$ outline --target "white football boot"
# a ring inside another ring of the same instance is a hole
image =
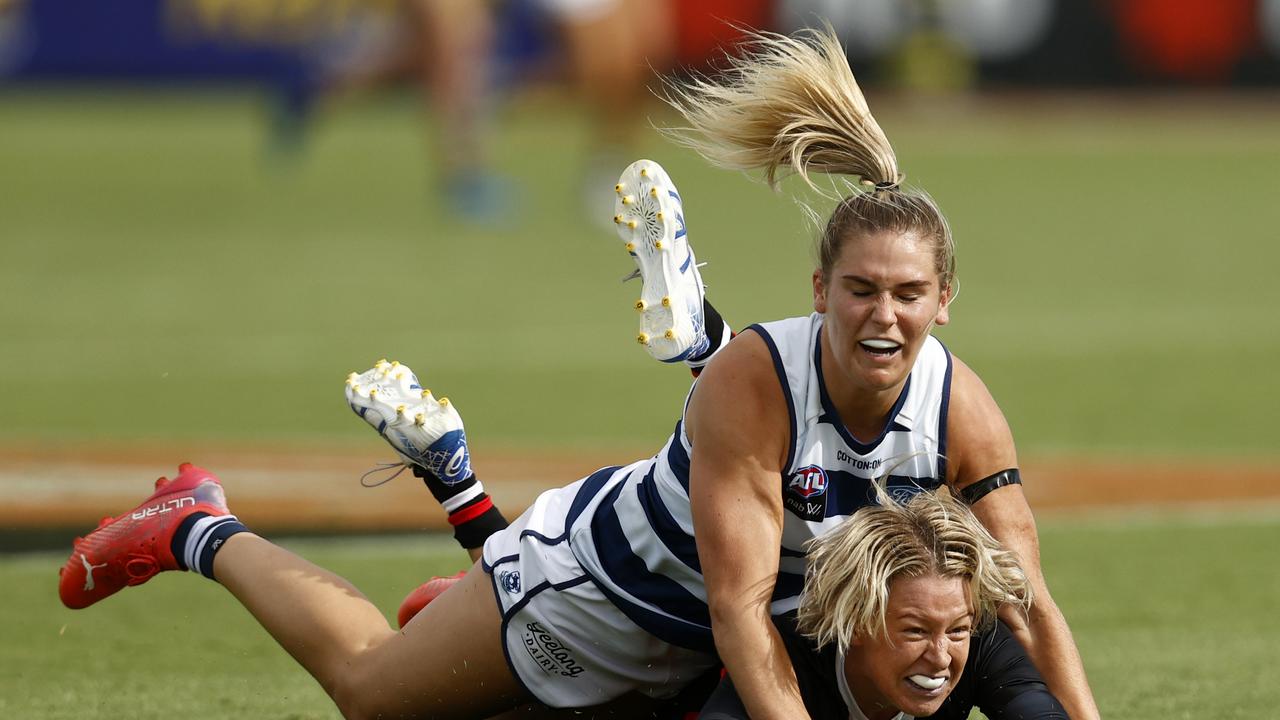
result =
[[[472,473],[465,433],[460,415],[447,398],[435,398],[429,389],[424,389],[411,369],[397,362],[388,362],[384,359],[363,373],[351,373],[346,380],[345,394],[351,409],[368,423],[410,464],[422,466],[446,484],[455,484],[468,478]]]
[[[678,362],[705,353],[710,346],[704,325],[703,304],[704,288],[693,252],[687,238],[681,199],[673,183],[661,166],[651,160],[638,160],[624,170],[615,188],[616,193],[614,222],[626,250],[634,257],[643,286],[641,296],[633,305],[640,314],[638,340],[655,359],[665,362]]]

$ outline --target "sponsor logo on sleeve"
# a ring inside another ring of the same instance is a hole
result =
[[[585,668],[576,661],[569,649],[547,631],[540,623],[535,621],[527,624],[523,637],[525,649],[537,665],[548,674],[574,678],[585,672]]]
[[[826,517],[828,477],[824,469],[814,464],[797,470],[788,481],[784,497],[784,505],[787,510],[807,521],[821,521]]]

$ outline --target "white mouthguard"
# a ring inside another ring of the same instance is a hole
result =
[[[936,678],[917,674],[908,677],[912,682],[923,688],[930,690],[936,689],[942,686],[945,682],[945,677],[939,677]]]

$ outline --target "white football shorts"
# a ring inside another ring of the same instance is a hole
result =
[[[637,626],[610,602],[580,566],[571,549],[565,523],[568,510],[584,480],[542,493],[530,508],[505,529],[486,540],[483,553],[484,568],[490,575],[502,617],[505,655],[514,675],[532,695],[551,707],[585,707],[607,702],[634,690],[656,698],[670,697],[719,661],[711,655],[665,643]]]

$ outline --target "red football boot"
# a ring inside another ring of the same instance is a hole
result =
[[[453,576],[445,577],[435,577],[417,588],[408,595],[401,604],[398,613],[398,625],[402,628],[428,604],[438,597],[455,584],[466,574],[464,569]]]
[[[63,604],[72,609],[85,608],[129,586],[142,584],[161,571],[181,569],[171,550],[172,535],[184,519],[196,511],[218,516],[229,514],[220,482],[212,473],[189,463],[179,465],[179,474],[172,482],[162,477],[156,481],[155,492],[132,511],[113,518],[106,518],[86,537],[76,539],[69,559],[60,572],[59,593]]]

